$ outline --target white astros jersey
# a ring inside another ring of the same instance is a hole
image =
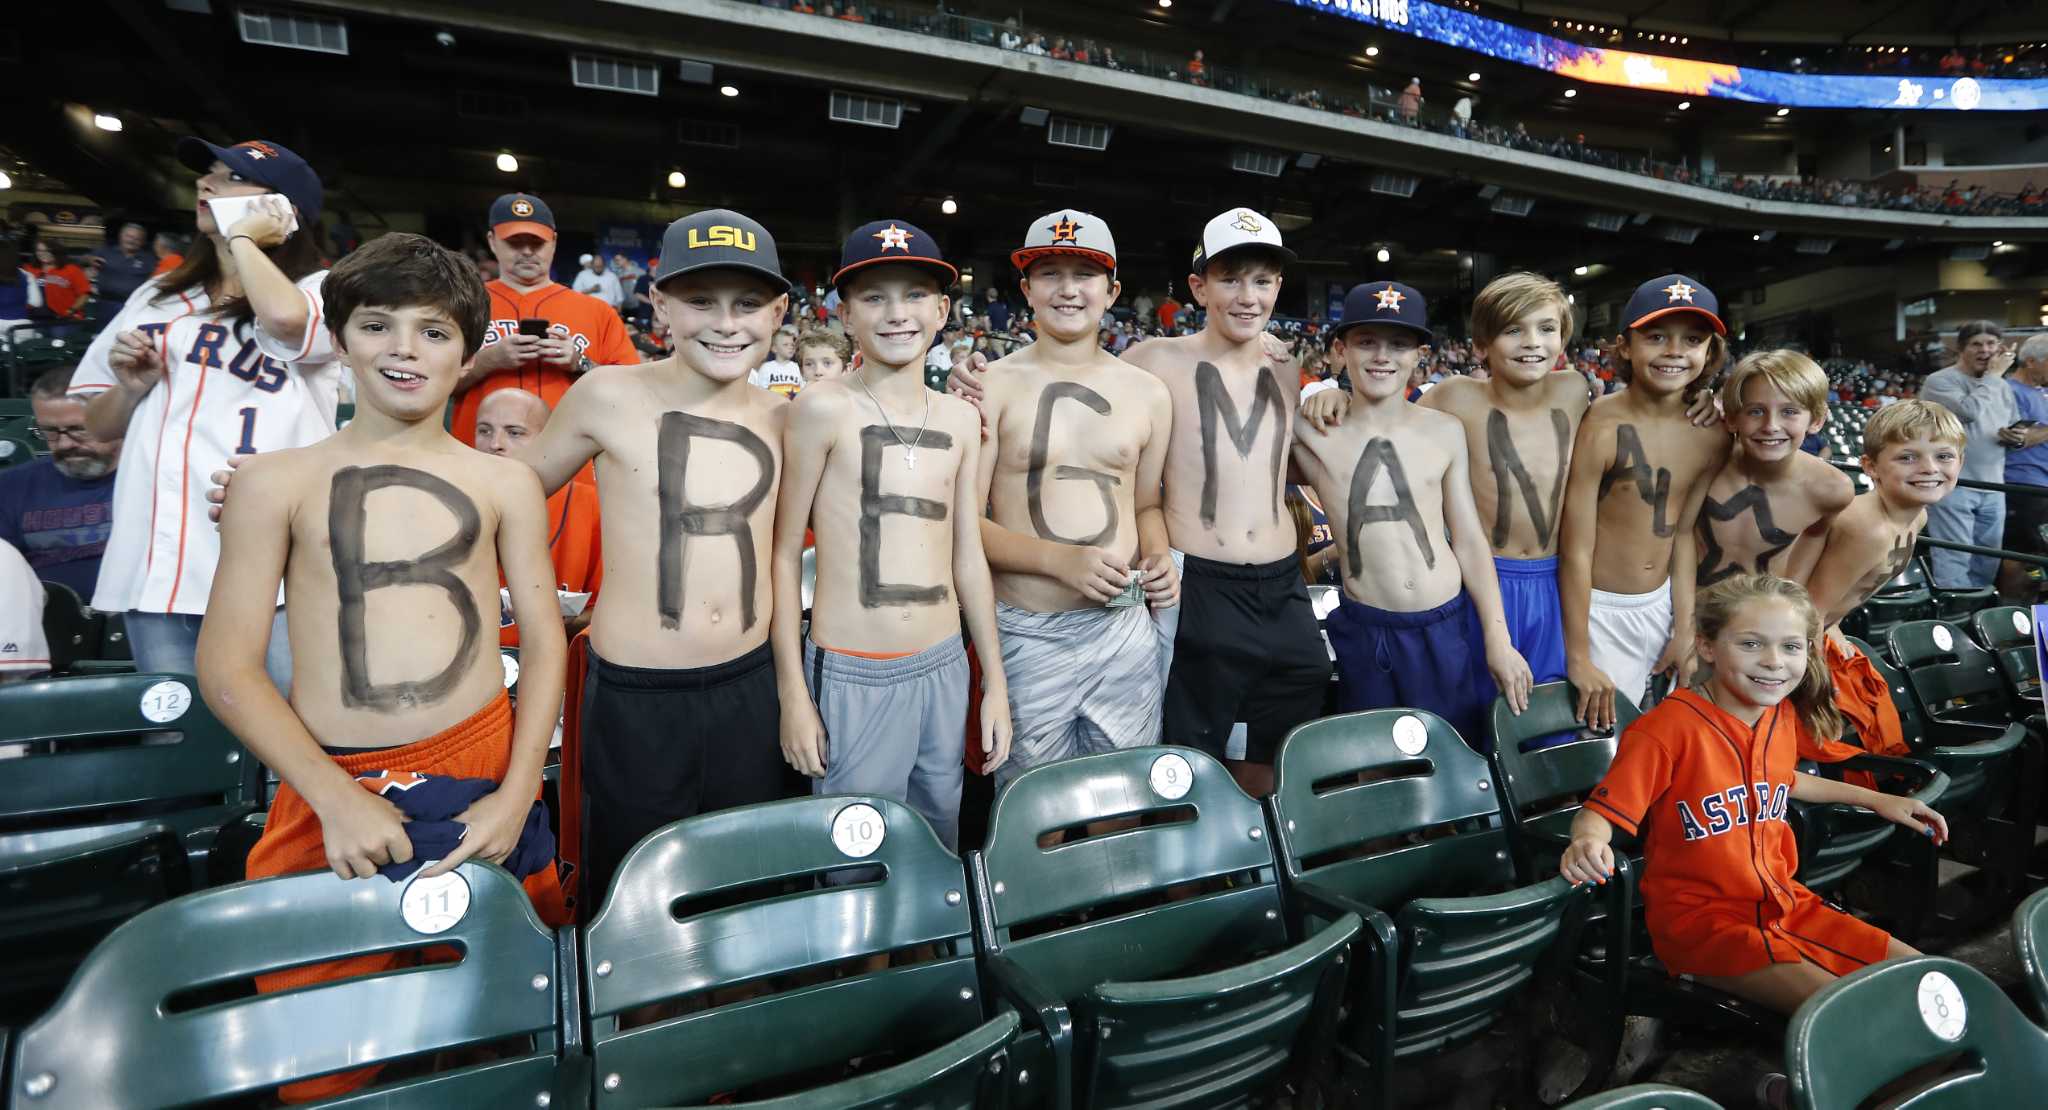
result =
[[[170,293],[158,301],[159,283],[144,283],[89,347],[72,379],[73,392],[93,394],[117,384],[108,358],[115,336],[139,329],[151,338],[164,362],[164,375],[133,410],[117,471],[112,506],[113,523],[91,605],[101,610],[203,614],[220,552],[217,526],[208,519],[205,496],[212,476],[229,456],[306,446],[334,433],[341,374],[320,300],[324,270],[296,282],[309,307],[306,336],[290,347],[264,334],[254,320],[240,325],[205,314],[210,302],[202,288]]]

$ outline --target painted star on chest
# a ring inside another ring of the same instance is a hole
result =
[[[1790,547],[1797,538],[1797,534],[1778,528],[1775,524],[1768,495],[1761,486],[1749,485],[1725,502],[1718,502],[1710,496],[1704,498],[1701,511],[1704,526],[1699,529],[1701,545],[1697,575],[1698,585],[1705,586],[1739,573],[1768,573],[1772,559]],[[1717,536],[1713,523],[1731,523],[1746,513],[1753,515],[1757,538],[1765,548],[1758,553],[1753,567],[1745,567],[1740,561],[1728,557]]]

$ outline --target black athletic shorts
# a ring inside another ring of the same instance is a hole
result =
[[[702,813],[794,796],[800,785],[780,752],[779,707],[771,650],[766,643],[742,656],[708,667],[689,669],[636,668],[609,663],[590,650],[581,721],[585,875],[578,887],[586,918],[596,915],[625,856],[645,836],[675,821]]]
[[[1271,764],[1284,737],[1296,726],[1321,715],[1330,681],[1331,665],[1300,570],[1299,559],[1293,555],[1265,565],[1228,564],[1189,556],[1184,559],[1179,623],[1165,701],[1162,742],[1197,747],[1221,759],[1235,723],[1247,724],[1246,761]]]

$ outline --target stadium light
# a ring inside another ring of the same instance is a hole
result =
[[[1568,99],[1577,97],[1577,89],[1566,89],[1563,94],[1564,97]]]
[[[946,215],[955,215],[958,211],[958,205],[956,200],[951,197],[947,197],[942,201],[941,208],[942,213]]]
[[[1585,265],[1579,265],[1574,268],[1574,274],[1577,276],[1586,276],[1589,272],[1589,267]]]
[[[123,131],[123,121],[116,116],[105,113],[96,113],[93,118],[94,125],[104,131],[116,133]]]
[[[1677,108],[1680,111],[1684,111],[1689,110],[1692,105],[1690,101],[1682,101],[1678,103]]]
[[[1994,248],[2002,248],[2005,244],[2003,240],[1995,240],[1990,244]]]
[[[3,171],[0,171],[0,190],[4,190],[11,189],[13,184],[11,177]]]
[[[505,173],[515,173],[519,168],[519,164],[516,158],[508,152],[503,152],[496,156],[496,168]]]
[[[670,188],[677,189],[683,189],[686,185],[686,175],[679,170],[672,170],[667,176],[667,183]]]
[[[1468,81],[1477,82],[1482,79],[1482,75],[1479,72],[1476,71],[1468,73]]]
[[[1366,48],[1364,52],[1367,57],[1377,57],[1380,52],[1379,48],[1375,45],[1371,45]]]
[[[734,85],[727,84],[721,86],[719,91],[724,96],[730,98],[740,96],[740,90]]]
[[[1173,5],[1173,0],[1158,0],[1158,6],[1162,9],[1170,9]]]
[[[1378,249],[1375,256],[1377,261],[1381,263],[1388,263],[1391,259],[1391,252],[1386,248],[1383,247]]]
[[[1781,107],[1776,110],[1776,116],[1783,117],[1789,115],[1790,109],[1787,107]]]

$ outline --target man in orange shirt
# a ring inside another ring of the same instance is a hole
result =
[[[548,549],[554,567],[558,592],[590,595],[579,614],[565,618],[565,632],[572,638],[589,624],[602,580],[602,566],[598,496],[594,484],[578,477],[547,498]],[[515,459],[522,447],[539,434],[550,416],[550,408],[534,393],[514,387],[495,391],[481,401],[473,431],[478,450]],[[519,626],[512,621],[509,608],[501,607],[500,641],[502,646],[519,646]]]
[[[479,407],[485,396],[499,389],[518,388],[535,394],[552,409],[580,373],[593,366],[635,364],[641,361],[615,308],[596,298],[577,293],[551,280],[550,272],[556,246],[555,220],[546,202],[528,193],[502,195],[492,206],[487,241],[499,265],[501,277],[487,283],[492,315],[482,346],[458,385],[450,434],[473,445]],[[542,334],[521,334],[521,321],[540,321],[528,329]]]

